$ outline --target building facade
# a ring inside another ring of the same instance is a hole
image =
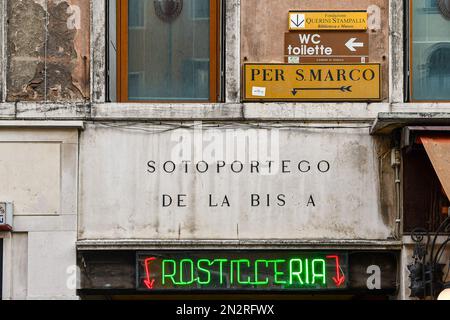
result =
[[[0,289],[2,299],[31,299],[156,298],[166,295],[243,294],[301,298],[394,299],[436,298],[449,268],[449,251],[445,246],[447,235],[439,226],[449,214],[449,187],[450,69],[450,2],[437,0],[350,0],[346,1],[240,0],[116,0],[102,1],[74,0],[3,0],[0,9],[0,201],[5,219],[0,230]],[[424,259],[414,255],[418,234],[441,232],[430,255],[441,268],[423,290],[414,286],[429,274],[418,272],[411,292],[410,265]]]

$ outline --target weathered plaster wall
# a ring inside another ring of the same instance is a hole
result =
[[[269,63],[273,62],[284,63],[284,33],[288,31],[288,13],[290,9],[307,10],[366,10],[370,8],[369,12],[374,11],[374,5],[381,9],[380,13],[381,21],[374,18],[369,18],[369,25],[377,25],[381,22],[381,29],[373,28],[369,30],[370,52],[370,62],[382,64],[383,93],[383,99],[388,100],[389,76],[389,0],[352,0],[342,1],[324,0],[320,1],[312,0],[299,1],[293,0],[246,0],[241,2],[241,62]]]
[[[226,11],[225,15],[226,19],[225,24],[226,29],[225,32],[225,75],[225,102],[232,103],[240,102],[240,27],[240,0],[226,0]]]
[[[13,202],[14,210],[13,233],[0,233],[0,238],[4,238],[3,295],[3,299],[76,299],[75,281],[70,281],[75,275],[76,258],[77,200],[78,132],[77,128],[60,129],[48,126],[40,128],[24,127],[16,128],[8,126],[8,123],[0,123],[0,176],[2,183],[0,190],[1,200]]]
[[[89,60],[90,2],[85,0],[16,0],[7,2],[8,25],[7,30],[7,57],[8,61],[7,72],[7,101],[49,101],[54,102],[77,101],[83,101],[89,98],[89,72],[90,64]]]
[[[350,128],[307,129],[294,123],[279,125],[266,123],[263,129],[256,129],[256,124],[229,123],[224,126],[214,124],[202,130],[176,129],[179,124],[173,123],[165,125],[97,123],[87,126],[81,138],[80,157],[79,240],[122,240],[126,239],[167,240],[224,240],[277,239],[390,240],[394,230],[392,201],[384,193],[385,187],[394,184],[392,179],[379,177],[379,168],[388,162],[389,139],[368,136],[368,128],[355,126]],[[253,147],[262,148],[266,142],[272,148],[267,154],[278,168],[281,160],[289,161],[292,172],[268,174],[250,172],[249,161],[267,159],[266,154],[256,153]],[[312,166],[323,160],[329,161],[332,169],[326,174],[313,170],[303,174],[293,169],[300,160],[310,161]],[[180,156],[192,163],[204,158],[210,165],[210,170],[203,174],[190,169],[186,172],[180,169]],[[246,169],[237,174],[225,169],[217,173],[213,163],[220,158],[230,164],[240,158]],[[172,195],[186,194],[186,207],[163,207],[162,194]],[[270,195],[270,204],[252,206],[251,194]],[[230,206],[209,206],[210,195],[217,199],[227,194]],[[178,164],[176,172],[167,173],[160,168],[169,159]],[[273,199],[280,194],[285,194],[286,204],[279,206]],[[234,146],[235,141],[250,141],[258,136],[259,142]],[[147,163],[155,160],[156,172],[148,172]],[[315,206],[307,204],[310,194],[317,198]],[[191,155],[184,152],[196,149]],[[203,157],[198,157],[199,147]],[[183,125],[193,127],[192,122]]]

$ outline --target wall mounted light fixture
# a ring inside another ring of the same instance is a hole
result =
[[[450,301],[450,283],[446,283],[444,286],[444,290],[442,291],[438,297],[438,300],[445,300]]]

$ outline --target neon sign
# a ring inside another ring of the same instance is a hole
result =
[[[289,290],[293,291],[343,289],[348,288],[348,257],[346,253],[326,252],[299,252],[283,251],[274,253],[270,252],[243,251],[235,252],[175,252],[142,252],[137,254],[137,289],[150,291],[171,290],[179,291],[184,290],[267,290]]]

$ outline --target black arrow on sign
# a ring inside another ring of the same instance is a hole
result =
[[[304,20],[303,20],[299,22],[299,15],[296,15],[296,20],[295,22],[292,18],[291,20],[293,24],[297,27],[300,27],[304,22]]]
[[[336,90],[344,92],[352,92],[352,86],[341,86],[343,87],[335,88],[293,88],[292,91],[293,96],[296,96],[297,92],[302,90],[304,91],[308,90],[309,91],[318,90],[322,91],[329,90]]]

